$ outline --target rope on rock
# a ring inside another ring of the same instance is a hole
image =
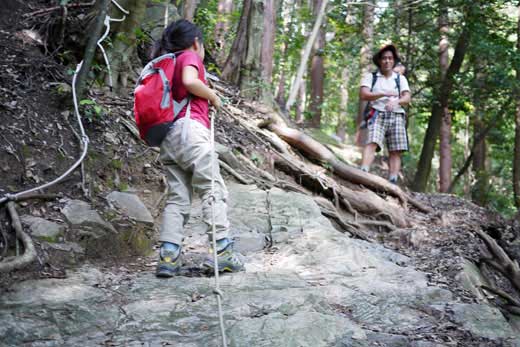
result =
[[[216,296],[218,309],[219,321],[222,339],[222,343],[223,347],[227,347],[227,343],[223,313],[222,308],[222,301],[223,293],[220,288],[219,277],[219,272],[217,251],[216,238],[215,213],[214,205],[215,205],[214,185],[215,177],[215,166],[216,162],[215,153],[214,128],[214,119],[216,115],[216,111],[211,116],[210,135],[211,157],[212,176],[211,177],[211,212],[212,234],[212,244],[214,264],[215,287],[213,292]]]

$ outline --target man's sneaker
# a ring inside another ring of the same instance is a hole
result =
[[[172,277],[180,271],[181,265],[181,246],[171,243],[164,242],[161,246],[159,254],[160,256],[159,262],[157,266],[156,273],[156,277],[163,277],[167,278]]]
[[[242,271],[244,267],[243,263],[233,249],[233,241],[228,240],[226,246],[222,249],[217,251],[218,269],[219,272],[237,272]],[[213,251],[211,248],[210,251],[211,255],[204,261],[203,267],[210,271],[214,271],[215,268],[213,255]],[[217,249],[219,248],[217,244]]]
[[[398,176],[394,175],[391,175],[388,180],[391,183],[397,185],[398,180]]]

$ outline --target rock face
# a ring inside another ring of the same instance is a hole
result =
[[[73,228],[78,230],[81,235],[90,236],[96,238],[104,236],[108,232],[116,232],[113,226],[102,219],[98,212],[91,208],[90,204],[80,200],[71,200],[66,202],[66,204],[61,211]]]
[[[248,250],[246,272],[220,276],[223,299],[223,308],[229,346],[279,347],[380,346],[454,346],[453,341],[464,341],[464,346],[520,346],[518,336],[498,310],[486,305],[460,302],[449,290],[428,285],[427,275],[410,267],[408,258],[375,244],[353,239],[333,228],[310,197],[274,189],[267,192],[252,186],[231,185],[230,190],[230,218],[233,222],[235,235],[265,235],[273,244],[268,250]],[[45,280],[24,282],[0,297],[0,346],[14,346],[28,344],[35,346],[143,346],[157,346],[206,347],[221,346],[216,303],[213,292],[214,278],[180,276],[165,280],[155,278],[152,267],[145,272],[125,271],[120,268],[102,274],[92,266],[86,266],[65,280]],[[198,246],[207,244],[203,229],[195,226],[199,220],[200,209],[195,208],[186,233],[185,258]]]
[[[154,225],[154,220],[151,214],[147,208],[142,202],[139,197],[134,194],[122,192],[115,191],[111,193],[105,198],[110,202],[113,203],[120,211],[131,219],[136,221],[150,225]]]
[[[51,242],[58,242],[60,237],[62,236],[65,230],[65,226],[42,218],[27,215],[19,217],[23,223],[29,226],[30,232],[32,236],[44,241]]]

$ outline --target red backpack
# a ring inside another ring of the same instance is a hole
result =
[[[134,93],[134,114],[136,123],[139,130],[140,136],[149,146],[160,146],[161,142],[166,136],[175,118],[178,114],[189,102],[188,97],[178,102],[172,99],[172,82],[174,74],[176,62],[176,53],[169,53],[156,58],[148,63],[144,68],[138,80]]]

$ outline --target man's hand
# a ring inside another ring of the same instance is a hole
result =
[[[387,103],[385,105],[385,110],[389,112],[391,112],[398,108],[399,106],[399,99],[395,97],[390,99],[389,99]]]

